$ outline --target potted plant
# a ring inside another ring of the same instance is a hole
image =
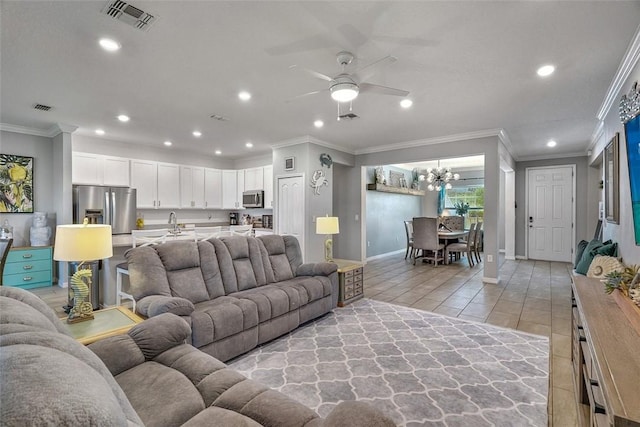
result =
[[[469,204],[461,201],[457,201],[459,202],[454,203],[454,208],[456,212],[457,215],[462,216],[464,217],[468,212],[469,208]]]

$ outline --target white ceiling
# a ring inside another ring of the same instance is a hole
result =
[[[173,149],[194,151],[211,155],[216,148],[231,159],[270,152],[270,145],[306,134],[357,153],[380,146],[479,131],[504,128],[518,158],[585,153],[597,123],[596,114],[640,21],[640,1],[540,2],[402,2],[136,1],[131,4],[159,17],[148,32],[142,32],[100,13],[106,1],[1,1],[1,74],[0,123],[47,131],[57,122],[79,126],[78,133],[92,135],[96,127],[106,130],[104,138],[161,147],[164,140],[174,141]],[[363,93],[352,103],[359,120],[336,122],[337,105],[326,92],[287,102],[298,94],[327,88],[329,84],[289,67],[294,64],[334,76],[341,70],[334,57],[340,50],[351,50],[357,57],[354,68],[391,54],[399,60],[381,67],[367,82],[409,90],[414,104],[410,110],[400,109],[398,97]],[[110,54],[98,48],[97,40],[106,35],[122,43],[121,51]],[[545,63],[556,64],[557,72],[543,80],[534,71]],[[249,90],[254,97],[247,103],[236,98],[239,90]],[[54,107],[49,113],[32,109],[36,102]],[[114,117],[124,112],[132,117],[128,124],[119,123]],[[551,137],[559,143],[553,151],[544,145]],[[223,123],[209,118],[214,113],[230,118]],[[315,119],[325,120],[324,129],[313,128]],[[196,128],[204,133],[198,140],[190,134]],[[251,151],[243,146],[248,140],[255,144]]]

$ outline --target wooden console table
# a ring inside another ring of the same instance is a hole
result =
[[[572,289],[572,360],[576,395],[578,406],[578,417],[580,426],[613,426],[636,427],[640,426],[640,337],[611,295],[605,294],[603,285],[600,280],[574,275]]]

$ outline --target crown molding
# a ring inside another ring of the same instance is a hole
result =
[[[402,149],[411,148],[429,145],[433,145],[445,143],[490,137],[499,137],[502,129],[492,129],[488,130],[484,130],[445,136],[405,142],[381,146],[372,147],[359,150],[356,150],[354,154],[358,155],[365,154],[382,152]]]
[[[520,162],[545,160],[562,158],[581,157],[587,157],[586,151],[582,152],[577,152],[557,154],[549,154],[545,155],[531,156],[521,157],[518,161]]]
[[[503,144],[508,153],[510,154],[514,161],[520,161],[519,157],[515,154],[514,150],[513,145],[505,129],[500,129],[498,135],[498,137]]]
[[[273,149],[277,149],[301,144],[310,143],[332,149],[353,155],[357,154],[354,150],[335,144],[325,141],[316,138],[309,135],[302,136],[278,142],[269,146]]]
[[[0,131],[5,131],[30,135],[52,138],[63,132],[68,133],[72,133],[79,128],[73,125],[61,124],[59,123],[52,126],[46,130],[36,128],[32,128],[4,123],[0,123]]]
[[[599,119],[598,123],[594,129],[589,144],[587,148],[587,151],[591,151],[602,137],[604,133],[604,121]]]
[[[597,113],[597,118],[602,121],[606,118],[619,95],[622,87],[630,75],[637,62],[640,57],[640,26],[639,26],[629,46],[608,89],[602,104]]]

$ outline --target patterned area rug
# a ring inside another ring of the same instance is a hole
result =
[[[364,299],[333,312],[253,351],[231,361],[229,365],[243,374],[300,401],[325,417],[340,401],[353,400],[366,401],[387,413],[398,425],[415,426],[425,425],[448,426],[547,426],[549,343],[547,338],[372,300]]]

